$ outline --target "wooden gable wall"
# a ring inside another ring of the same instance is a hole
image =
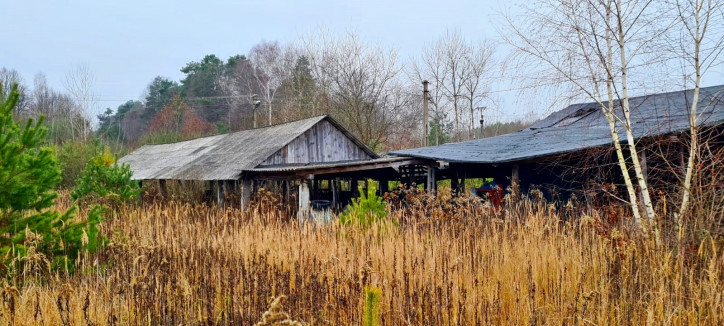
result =
[[[317,163],[372,159],[372,157],[356,144],[348,137],[327,120],[322,120],[311,128],[261,163],[260,166],[271,165]]]

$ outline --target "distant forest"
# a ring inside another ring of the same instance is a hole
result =
[[[395,51],[367,44],[353,34],[337,38],[324,34],[318,34],[302,40],[300,45],[283,45],[277,42],[263,42],[256,45],[246,54],[235,55],[225,60],[211,53],[180,68],[185,76],[178,81],[159,76],[150,81],[140,99],[132,99],[114,109],[108,108],[98,116],[98,126],[91,131],[88,105],[93,102],[92,77],[86,69],[76,69],[66,76],[65,93],[51,89],[42,74],[37,76],[32,87],[23,84],[16,71],[4,68],[0,72],[0,83],[21,82],[22,99],[18,109],[22,116],[45,115],[50,129],[49,138],[55,145],[67,140],[86,140],[91,137],[127,148],[134,148],[144,144],[172,142],[210,135],[266,126],[326,114],[331,114],[367,145],[379,152],[423,145],[422,80],[430,81],[430,103],[428,144],[433,145],[513,132],[525,128],[529,122],[490,122],[481,132],[479,118],[491,104],[488,94],[494,49],[489,43],[469,42],[453,31],[432,44],[420,57],[405,65],[399,62]]]

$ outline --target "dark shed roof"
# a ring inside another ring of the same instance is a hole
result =
[[[143,146],[124,157],[119,159],[119,163],[126,163],[130,165],[134,173],[133,178],[137,180],[162,179],[193,180],[231,180],[238,179],[242,171],[252,170],[262,162],[321,121],[326,120],[330,122],[372,157],[377,158],[376,154],[359,141],[331,117],[326,115],[307,119],[266,127],[201,138],[174,143]]]
[[[612,144],[610,128],[598,104],[594,103],[573,104],[562,110],[553,113],[533,126],[515,133],[457,143],[452,143],[436,146],[394,151],[390,155],[424,158],[452,162],[485,163],[500,163],[518,161],[574,151],[592,147]],[[633,128],[635,139],[689,130],[689,112],[694,90],[681,91],[630,98],[632,130]],[[698,109],[701,115],[699,121],[701,126],[714,126],[724,123],[724,85],[701,88]],[[625,141],[623,125],[619,120],[617,124],[621,140]]]

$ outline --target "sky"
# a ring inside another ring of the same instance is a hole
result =
[[[3,35],[0,41],[0,67],[18,70],[26,85],[32,86],[34,76],[41,72],[45,74],[51,87],[63,92],[65,75],[80,66],[88,67],[95,80],[96,114],[108,107],[113,109],[128,100],[140,100],[145,88],[156,75],[178,80],[184,76],[179,70],[190,61],[197,61],[207,54],[214,54],[223,59],[238,54],[246,54],[252,46],[264,40],[283,43],[299,41],[300,36],[324,28],[337,35],[354,30],[364,41],[396,49],[402,62],[407,61],[449,30],[457,30],[470,41],[488,39],[499,43],[499,50],[505,50],[497,31],[503,22],[502,13],[515,16],[517,0],[472,0],[468,1],[408,0],[325,1],[321,0],[294,1],[290,0],[240,1],[207,0],[203,1],[171,0],[142,1],[90,0],[26,0],[20,1],[0,0],[0,14],[3,18]],[[545,104],[523,104],[515,99],[517,94],[510,82],[499,81],[492,87],[497,104],[492,119],[503,120],[540,116],[547,108]],[[718,79],[707,84],[724,83],[723,71],[716,71]]]
[[[124,101],[140,99],[145,87],[158,75],[177,80],[184,76],[179,70],[190,61],[197,61],[207,54],[215,54],[223,60],[235,54],[246,54],[252,46],[262,41],[295,42],[301,35],[325,28],[334,33],[356,32],[367,42],[396,48],[403,62],[450,29],[456,29],[472,41],[497,37],[490,18],[506,8],[496,1],[433,1],[428,0],[404,1],[328,1],[316,0],[294,1],[269,0],[263,1],[225,1],[221,0],[193,1],[105,1],[92,0],[46,1],[29,0],[18,1],[0,1],[4,32],[0,47],[0,67],[17,70],[27,85],[32,86],[34,75],[43,72],[52,88],[63,91],[65,75],[79,66],[88,67],[94,77],[98,110],[110,107],[114,109]]]

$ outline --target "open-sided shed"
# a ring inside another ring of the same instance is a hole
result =
[[[552,114],[528,128],[514,133],[469,141],[395,151],[389,155],[440,161],[445,168],[437,172],[438,178],[452,179],[455,184],[458,179],[492,177],[500,184],[508,184],[511,178],[524,187],[534,184],[565,184],[559,174],[595,161],[596,157],[586,157],[594,149],[610,148],[612,144],[611,129],[598,103],[575,104]],[[677,143],[681,146],[689,127],[689,116],[694,90],[685,90],[630,98],[632,130],[640,148],[645,149],[648,142],[667,136],[667,140]],[[701,128],[720,128],[724,122],[724,85],[701,88],[698,106],[698,121]],[[625,143],[623,121],[616,121],[621,141]],[[614,106],[618,116],[622,116],[620,103],[616,101]],[[678,163],[680,158],[668,157],[668,161]],[[646,151],[642,151],[642,160],[646,160]]]
[[[220,204],[223,199],[223,193],[232,189],[240,190],[242,207],[246,207],[255,188],[263,182],[277,182],[289,194],[291,185],[299,186],[298,198],[312,199],[321,193],[318,180],[324,177],[326,190],[342,181],[349,183],[345,194],[340,190],[331,191],[329,199],[348,199],[354,194],[356,181],[371,178],[379,180],[390,180],[398,178],[399,165],[416,164],[420,161],[395,158],[389,159],[381,158],[330,116],[320,116],[271,126],[172,143],[142,146],[118,161],[129,164],[135,179],[141,181],[158,180],[162,194],[166,193],[166,180],[193,180],[210,181]],[[299,200],[300,209],[306,209],[308,200]]]

